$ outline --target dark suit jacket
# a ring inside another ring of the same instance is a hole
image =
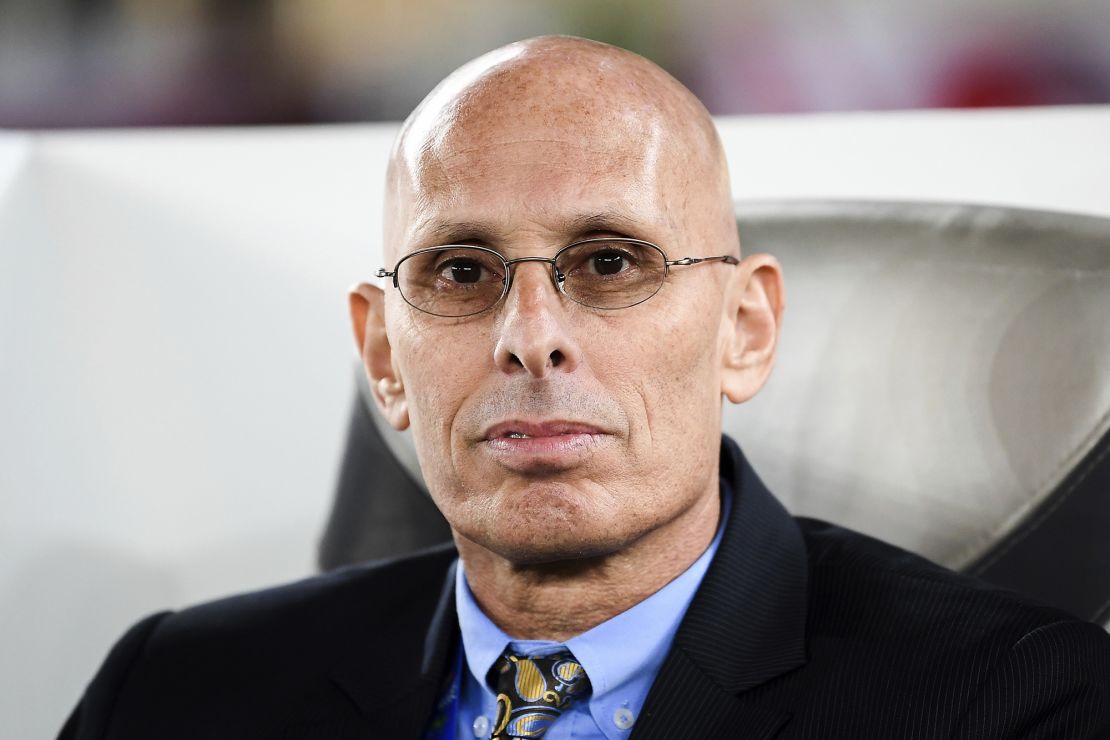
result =
[[[763,486],[730,439],[722,445],[721,470],[737,494],[720,548],[682,624],[631,734],[635,740],[686,738],[1110,738],[1110,637],[1097,626],[951,572],[892,546],[820,521],[792,518]],[[135,625],[115,646],[63,730],[64,739],[286,739],[419,738],[458,642],[451,573],[456,551],[446,545],[413,557],[348,568],[293,584],[172,613],[156,614]]]

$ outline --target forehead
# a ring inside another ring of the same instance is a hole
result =
[[[599,214],[618,215],[636,228],[630,235],[659,243],[695,233],[713,203],[721,199],[724,170],[715,131],[704,109],[682,86],[646,60],[596,45],[558,41],[508,47],[474,61],[449,76],[421,103],[405,123],[391,157],[384,221],[387,255],[444,242],[436,236],[460,224],[483,224],[507,235],[505,240],[531,249],[526,231],[552,242],[576,236],[563,228]]]
[[[442,240],[462,230],[489,232],[490,238],[520,230],[546,231],[564,238],[594,230],[632,232],[646,239],[674,224],[670,204],[681,185],[665,151],[666,131],[658,123],[621,114],[550,123],[518,120],[453,127],[422,148],[410,163],[404,239],[412,249]]]

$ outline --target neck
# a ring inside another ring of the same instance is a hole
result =
[[[495,624],[514,639],[565,641],[625,611],[655,593],[687,569],[708,547],[714,538],[720,517],[720,502],[715,479],[713,495],[707,495],[680,517],[644,535],[620,550],[597,557],[537,564],[515,563],[456,533],[455,538],[468,583],[480,607]]]

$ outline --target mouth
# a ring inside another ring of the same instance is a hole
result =
[[[601,429],[589,424],[560,420],[540,422],[521,420],[510,420],[495,424],[486,431],[484,436],[486,441],[491,441],[499,439],[545,439],[565,436],[598,435],[606,433]]]
[[[593,450],[611,436],[606,431],[594,425],[573,421],[557,420],[540,422],[523,420],[508,420],[494,425],[485,431],[483,442],[485,448],[504,466],[526,472],[567,468],[578,464]]]

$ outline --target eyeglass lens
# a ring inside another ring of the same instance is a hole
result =
[[[492,307],[503,295],[508,266],[496,253],[475,247],[453,246],[417,252],[404,259],[397,267],[398,286],[405,300],[418,309],[440,316],[459,317],[475,314]],[[557,253],[555,267],[563,280],[562,291],[574,301],[594,308],[613,309],[633,306],[649,298],[659,290],[666,273],[665,255],[657,248],[649,244],[615,239],[611,240],[593,240],[570,246]]]

